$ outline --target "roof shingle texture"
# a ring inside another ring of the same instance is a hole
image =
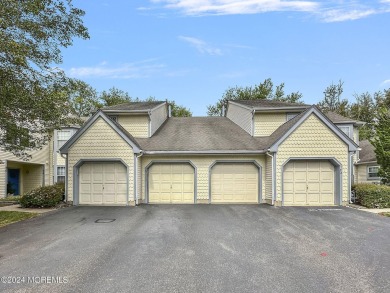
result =
[[[258,99],[260,100],[235,100],[231,101],[234,102],[253,108],[271,108],[292,107],[308,107],[311,105],[296,103],[292,103],[279,101],[263,99]]]
[[[345,123],[355,123],[359,121],[349,118],[345,117],[336,113],[330,111],[325,114],[333,123],[347,122]]]
[[[102,109],[103,111],[108,110],[115,110],[122,111],[120,110],[129,111],[146,111],[150,110],[163,103],[166,103],[163,101],[152,101],[150,102],[130,102],[116,105],[112,106],[105,107]]]
[[[264,149],[268,142],[268,138],[254,138],[226,117],[170,117],[151,138],[137,138],[138,143],[140,144],[143,150],[150,151],[210,151],[214,150],[221,151],[239,150],[256,151]]]
[[[374,147],[368,140],[364,140],[359,142],[359,146],[362,150],[359,152],[359,156],[360,160],[358,163],[360,163],[371,162],[376,161],[376,156],[374,151]]]

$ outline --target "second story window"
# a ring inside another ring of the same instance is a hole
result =
[[[70,130],[60,130],[58,131],[57,132],[57,141],[58,149],[62,147],[66,142],[67,141],[69,140],[72,135],[72,131]]]
[[[339,129],[345,133],[348,137],[352,138],[351,131],[351,127],[347,126],[338,126]]]
[[[110,119],[116,122],[119,120],[117,118],[119,117],[115,116],[109,116]]]

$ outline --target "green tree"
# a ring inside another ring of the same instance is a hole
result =
[[[69,81],[69,86],[66,91],[71,107],[72,113],[78,117],[84,117],[88,116],[95,110],[102,107],[102,105],[97,95],[96,90],[89,85],[83,81],[75,79]]]
[[[372,97],[370,93],[366,92],[359,95],[357,93],[355,96],[355,102],[350,105],[350,117],[357,120],[366,122],[366,124],[359,128],[359,136],[360,140],[370,139],[373,135],[373,124],[376,112],[377,112],[377,108]],[[379,92],[374,94],[374,96],[381,94]]]
[[[48,130],[59,127],[68,122],[69,104],[66,96],[63,92],[67,82],[63,72],[58,69],[53,69],[53,64],[62,63],[61,49],[70,46],[74,37],[89,38],[87,29],[82,22],[83,11],[73,6],[71,0],[40,0],[10,1],[0,0],[0,124],[0,150],[9,151],[25,159],[29,158],[27,152],[31,149],[38,149],[48,141]]]
[[[282,101],[286,102],[299,103],[301,102],[302,94],[298,92],[291,93],[286,96],[284,90],[284,82],[274,88],[274,84],[270,78],[268,78],[258,85],[254,86],[244,87],[238,87],[238,86],[227,89],[220,100],[218,100],[216,104],[207,106],[207,110],[208,108],[207,114],[210,116],[220,116],[222,113],[222,109],[224,106],[226,107],[229,100],[249,100],[268,99]]]
[[[115,87],[111,87],[108,91],[104,91],[100,94],[99,98],[104,106],[112,106],[125,103],[131,102],[133,101],[131,97],[130,97],[128,93]]]
[[[173,117],[190,117],[192,116],[192,112],[187,108],[183,106],[179,105],[176,104],[176,102],[171,100],[172,101],[168,101],[168,104],[171,105],[171,113]]]
[[[383,107],[378,110],[376,121],[375,125],[374,123],[375,137],[370,140],[374,147],[377,161],[380,166],[379,172],[379,176],[381,177],[384,184],[390,185],[390,111],[388,107]]]
[[[349,116],[349,104],[348,100],[344,99],[340,99],[343,93],[343,87],[344,83],[340,80],[339,80],[338,84],[333,84],[333,83],[326,88],[324,92],[324,96],[323,100],[318,103],[317,106],[325,113],[329,111],[334,112],[347,117]]]

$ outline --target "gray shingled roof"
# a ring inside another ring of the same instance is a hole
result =
[[[233,102],[256,109],[263,108],[287,108],[291,107],[292,108],[297,107],[306,108],[311,106],[306,104],[293,103],[278,101],[272,100],[262,99],[260,100],[235,100],[231,101]]]
[[[359,153],[359,157],[360,159],[358,163],[364,163],[376,161],[376,156],[374,151],[374,147],[368,140],[364,140],[359,142],[359,146],[362,150]]]
[[[355,123],[360,121],[356,120],[349,118],[343,116],[333,112],[330,111],[325,114],[333,123]]]
[[[113,111],[111,110],[120,111],[144,111],[146,112],[154,108],[163,103],[165,103],[165,101],[152,101],[148,102],[130,102],[116,105],[112,106],[105,107],[101,110],[106,111]]]
[[[268,138],[256,138],[252,137],[246,132],[226,117],[172,117],[167,120],[151,138],[136,138],[144,151],[231,151],[241,150],[250,151],[259,151],[264,149],[267,144]]]

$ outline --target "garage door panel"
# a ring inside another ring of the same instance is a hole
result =
[[[218,163],[211,168],[211,198],[212,202],[221,203],[258,203],[258,169],[253,163]]]
[[[94,162],[82,164],[79,170],[79,204],[91,204],[95,205],[108,204],[126,204],[127,200],[127,172],[126,168],[123,164],[115,162],[93,163]]]
[[[186,163],[158,164],[158,163],[151,166],[149,170],[149,203],[194,203],[194,169],[190,164]]]
[[[285,166],[285,170],[283,174],[283,187],[284,205],[330,205],[334,204],[334,166],[327,161],[292,161]]]

